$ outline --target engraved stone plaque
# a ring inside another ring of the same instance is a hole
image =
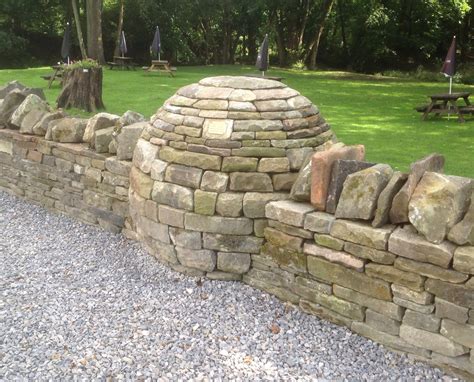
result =
[[[206,119],[204,123],[203,130],[203,138],[214,139],[230,139],[233,129],[233,121],[224,119]]]

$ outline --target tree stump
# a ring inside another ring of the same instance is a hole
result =
[[[67,109],[72,108],[76,108],[88,111],[89,112],[94,112],[100,109],[105,109],[102,99],[102,87],[103,73],[101,67],[94,67],[90,68],[76,68],[63,70],[63,85],[62,90],[57,100],[58,107]]]

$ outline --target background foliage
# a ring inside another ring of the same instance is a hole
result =
[[[254,63],[259,43],[267,32],[270,36],[272,65],[302,67],[308,64],[316,34],[321,28],[322,32],[318,53],[318,65],[369,72],[391,69],[414,70],[420,66],[437,69],[445,55],[453,34],[457,34],[460,62],[468,63],[474,59],[474,0],[178,0],[125,0],[124,30],[126,34],[130,55],[140,62],[149,61],[149,49],[156,24],[160,26],[164,57],[177,64],[203,64]],[[56,63],[60,58],[61,38],[66,21],[73,21],[71,0],[1,0],[0,5],[0,67],[28,66]],[[106,59],[110,59],[113,53],[121,0],[103,0],[102,25]],[[78,0],[84,22],[85,0]],[[76,59],[80,56],[76,37],[74,51]],[[324,10],[329,5],[330,12],[324,20]]]

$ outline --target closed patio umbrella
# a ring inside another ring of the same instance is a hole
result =
[[[123,30],[121,33],[121,34],[119,46],[120,53],[123,58],[127,53],[127,45],[125,37],[125,34]]]
[[[69,22],[66,25],[65,31],[64,32],[61,50],[61,55],[64,61],[65,60],[69,64],[70,60],[71,40],[71,28]]]
[[[160,60],[161,46],[161,41],[159,28],[157,25],[156,28],[153,40],[151,47],[152,56],[154,57],[158,57],[158,60]]]
[[[263,76],[265,75],[265,71],[269,70],[268,69],[268,34],[266,34],[264,39],[259,49],[258,56],[257,55],[256,65],[257,69],[261,71]]]
[[[455,73],[455,66],[456,44],[456,36],[454,36],[446,57],[441,70],[441,73],[450,78],[449,94],[453,93],[452,92],[452,79]]]

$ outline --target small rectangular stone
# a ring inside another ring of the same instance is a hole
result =
[[[199,168],[185,166],[181,165],[172,164],[167,166],[164,179],[167,182],[177,184],[185,187],[198,188],[200,184],[203,170]]]
[[[371,310],[367,308],[366,312],[366,318],[365,322],[370,326],[379,331],[385,332],[392,335],[397,336],[399,335],[400,326],[400,322],[392,319],[386,316]]]
[[[277,274],[273,272],[269,271],[265,271],[253,268],[245,275],[254,279],[259,280],[264,283],[267,283],[276,286],[284,287],[290,289],[295,282],[295,278],[293,274],[288,272],[283,272],[281,271]]]
[[[245,191],[268,192],[272,192],[273,188],[270,176],[267,174],[255,172],[234,172],[230,174],[230,184],[229,188],[233,191]]]
[[[194,212],[198,214],[205,215],[214,215],[215,213],[217,198],[218,193],[214,192],[204,191],[197,189],[194,194]]]
[[[444,336],[457,343],[466,346],[466,347],[474,349],[474,326],[466,324],[460,324],[456,322],[452,321],[448,319],[443,319],[442,321],[440,333]]]
[[[332,293],[332,289],[331,285],[326,284],[300,276],[296,277],[296,282],[294,288],[294,292],[301,296],[303,298],[315,302],[314,293],[321,293],[329,295],[333,294]]]
[[[166,162],[180,164],[187,166],[196,167],[207,170],[220,170],[222,158],[220,156],[204,154],[178,150],[165,146],[160,149],[159,154],[160,159]]]
[[[202,249],[202,241],[200,232],[190,231],[174,227],[170,227],[169,232],[170,238],[173,244],[180,247],[191,249]]]
[[[424,330],[433,332],[438,333],[440,326],[440,319],[431,314],[425,314],[411,310],[407,309],[403,318],[403,323],[406,325]]]
[[[250,235],[253,231],[253,221],[247,218],[234,218],[214,216],[206,216],[193,213],[185,213],[185,228],[191,230],[228,235]]]
[[[336,296],[346,300],[354,302],[359,305],[364,306],[393,319],[399,321],[402,319],[404,309],[401,307],[391,302],[378,299],[338,285],[334,284],[333,288],[333,292]]]
[[[223,158],[222,167],[222,171],[227,172],[252,172],[257,171],[258,162],[258,158],[254,158],[238,157],[232,156],[234,157],[227,157]]]
[[[272,243],[274,246],[281,247],[288,250],[296,252],[302,252],[303,239],[299,237],[292,236],[270,227],[267,227],[264,232],[265,238],[268,242]]]
[[[268,226],[269,226],[285,233],[289,235],[294,236],[300,237],[306,239],[312,239],[313,237],[312,233],[306,230],[292,226],[273,220],[268,220]]]
[[[176,247],[176,251],[177,257],[180,263],[185,266],[190,268],[194,268],[203,271],[207,272],[211,272],[215,269],[216,265],[216,254],[214,251],[206,250],[187,249],[187,248]]]
[[[238,149],[232,149],[232,156],[251,157],[285,157],[286,153],[285,149],[281,148],[269,147],[243,147]]]
[[[221,148],[215,148],[202,145],[190,144],[187,145],[187,150],[193,152],[206,154],[211,155],[218,155],[224,157],[229,157],[231,154],[231,149]]]
[[[310,204],[288,201],[275,201],[267,204],[265,208],[266,217],[270,219],[276,220],[282,223],[298,227],[303,227],[306,214],[307,214],[315,210]]]
[[[398,305],[406,308],[412,310],[425,314],[431,314],[434,310],[434,305],[423,305],[417,304],[411,301],[407,300],[397,297],[393,296],[393,302]]]
[[[261,247],[260,254],[263,258],[267,258],[272,259],[276,266],[288,271],[296,273],[307,273],[307,256],[300,252],[295,251],[287,248],[275,245],[270,242],[267,242]]]
[[[342,251],[344,247],[345,242],[341,240],[325,234],[314,234],[314,242],[320,246],[326,247],[337,251]]]
[[[288,193],[268,193],[252,192],[248,192],[244,194],[243,205],[243,211],[245,216],[251,218],[265,218],[265,206],[271,201],[281,200],[288,199]]]
[[[194,207],[194,194],[192,190],[188,188],[179,185],[163,182],[155,181],[153,188],[152,195],[152,199],[160,204],[165,204],[175,208],[190,211],[192,211]]]
[[[446,281],[452,283],[461,283],[467,280],[469,276],[467,274],[461,273],[456,271],[443,268],[430,264],[426,263],[422,263],[412,260],[405,258],[399,257],[395,262],[395,267],[401,270],[415,273],[432,278],[441,280]]]
[[[394,295],[395,296],[402,299],[408,300],[417,304],[422,305],[427,305],[432,304],[434,295],[424,291],[422,292],[418,292],[401,285],[392,284],[391,288]]]
[[[472,274],[474,274],[474,246],[461,246],[463,247],[458,247],[454,253],[453,268],[461,272]],[[472,200],[471,203],[474,203]]]
[[[294,184],[299,174],[295,172],[293,173],[273,174],[272,176],[272,180],[273,186],[276,191],[290,191]]]
[[[137,231],[140,235],[144,236],[148,236],[153,238],[165,244],[169,244],[170,242],[168,231],[168,226],[163,224],[157,223],[141,215],[140,220],[140,224],[137,225]]]
[[[323,319],[334,323],[338,325],[345,326],[350,328],[353,321],[352,319],[348,318],[337,313],[325,307],[318,304],[313,303],[302,298],[300,301],[299,305],[302,311],[308,314],[314,315]]]
[[[457,285],[434,279],[428,279],[425,284],[425,288],[428,292],[432,293],[438,297],[458,305],[469,308],[474,308],[474,294],[471,289],[468,288],[463,285]]]
[[[165,205],[159,205],[158,210],[158,218],[161,223],[176,227],[184,228],[184,217],[185,211],[178,209],[173,208]]]
[[[305,242],[303,252],[308,255],[320,257],[325,259],[333,263],[336,263],[355,270],[359,272],[362,272],[364,268],[364,262],[359,259],[352,256],[343,252],[333,250],[328,248],[322,247]]]
[[[371,327],[365,323],[359,322],[354,322],[351,327],[351,330],[361,335],[386,346],[405,352],[413,353],[427,358],[430,356],[430,352],[427,350],[417,346],[422,344],[412,345],[398,336],[394,336],[377,330]]]
[[[343,240],[381,250],[386,250],[387,248],[390,235],[395,227],[393,226],[385,226],[381,228],[373,228],[370,224],[337,219],[333,224],[330,233],[333,236]]]
[[[217,257],[217,269],[222,271],[231,273],[236,274],[242,274],[248,272],[251,262],[250,255],[247,253],[225,252],[218,252]]]
[[[332,215],[324,212],[311,212],[313,213],[308,213],[305,217],[304,225],[304,229],[319,233],[325,234],[329,234],[331,228],[336,218]]]
[[[417,261],[431,263],[447,269],[453,257],[456,246],[453,244],[446,241],[440,244],[433,244],[417,234],[411,229],[406,229],[398,228],[392,234],[389,241],[389,251],[400,256],[409,258]]]
[[[232,252],[255,253],[259,253],[264,239],[260,238],[249,236],[225,235],[219,234],[203,233],[203,248],[210,249],[222,252]]]
[[[437,297],[436,296],[435,301],[436,310],[435,313],[436,317],[443,318],[447,318],[456,322],[463,324],[468,321],[468,313],[469,309],[455,304]]]
[[[376,250],[376,249],[360,245],[348,242],[344,243],[344,251],[345,251],[355,256],[372,261],[376,263],[384,264],[389,265],[393,264],[396,258],[396,256],[386,251]]]
[[[414,273],[401,271],[392,266],[371,263],[366,265],[366,272],[369,276],[379,278],[396,284],[405,286],[411,289],[418,291],[423,291],[424,278]]]
[[[308,256],[308,271],[311,275],[320,280],[332,283],[336,283],[343,286],[382,300],[390,301],[392,296],[389,284],[384,281],[368,277],[367,275],[352,270],[344,267],[313,256]]]
[[[263,158],[259,160],[258,168],[258,172],[273,173],[284,173],[290,171],[289,162],[287,158]]]
[[[424,348],[452,357],[456,357],[467,353],[468,349],[461,345],[455,343],[441,335],[404,325],[403,324],[400,328],[400,337],[409,343],[416,346],[421,344]]]

